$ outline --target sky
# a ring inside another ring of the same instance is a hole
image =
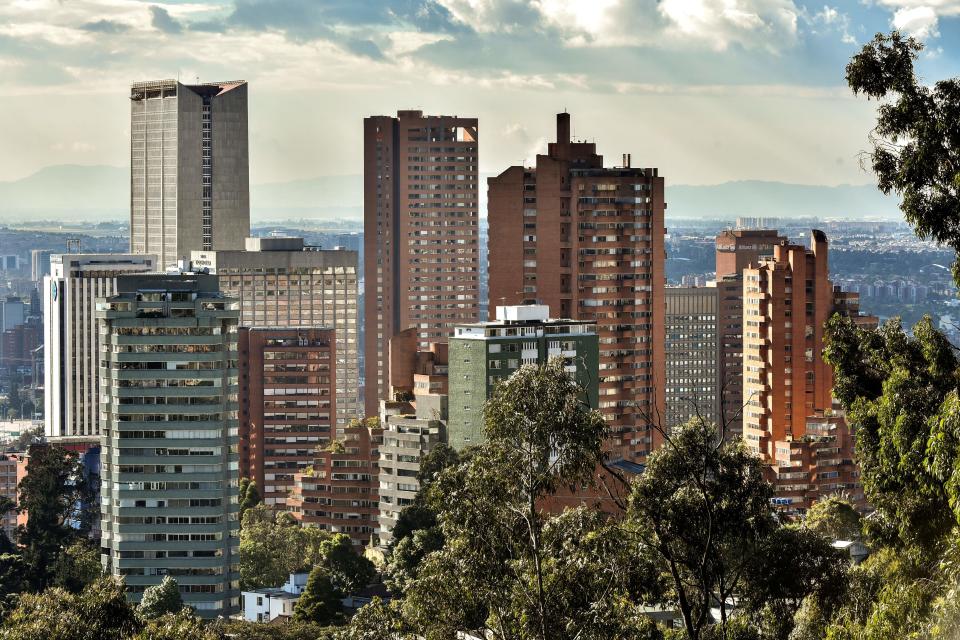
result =
[[[866,184],[873,178],[860,166],[876,105],[851,94],[844,81],[844,65],[873,34],[897,28],[920,38],[926,45],[917,66],[925,82],[960,75],[960,0],[851,0],[835,4],[794,0],[166,0],[0,0],[0,181],[21,179],[50,164],[129,164],[129,86],[131,82],[178,77],[184,82],[244,79],[249,82],[251,181],[256,185],[362,172],[362,117],[405,109],[480,118],[480,171],[494,174],[513,164],[531,164],[553,136],[555,112],[570,111],[574,137],[595,142],[612,165],[631,152],[634,166],[659,167],[669,184],[708,184],[751,179],[807,184]]]

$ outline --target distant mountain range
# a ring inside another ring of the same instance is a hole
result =
[[[758,181],[739,181],[712,185],[667,185],[668,217],[732,218],[740,216],[787,217],[812,216],[838,218],[899,217],[896,198],[882,196],[873,185],[820,186]],[[39,218],[96,221],[125,218],[128,214],[129,170],[121,167],[105,166],[56,165],[45,168],[23,179],[0,183],[0,222],[15,222]],[[321,219],[360,219],[362,215],[362,178],[359,174],[321,177],[282,183],[259,184],[251,186],[251,208],[254,222],[306,218]],[[481,205],[485,206],[485,189],[481,188]]]

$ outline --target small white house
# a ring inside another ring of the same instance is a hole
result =
[[[255,622],[269,622],[280,616],[292,617],[295,606],[306,585],[308,573],[293,573],[282,587],[260,589],[242,592],[241,600],[244,620]]]

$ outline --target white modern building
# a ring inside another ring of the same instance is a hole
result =
[[[80,436],[96,436],[100,435],[98,359],[100,344],[95,312],[97,298],[115,295],[117,277],[121,275],[153,272],[157,270],[157,259],[151,255],[111,254],[55,254],[50,256],[50,274],[44,277],[43,297],[44,307],[45,433],[47,437]]]
[[[269,622],[280,616],[292,617],[294,608],[306,585],[309,573],[291,573],[288,580],[282,587],[259,589],[241,592],[241,603],[244,620],[252,622]]]

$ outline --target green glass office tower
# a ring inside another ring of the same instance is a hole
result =
[[[124,577],[131,600],[138,601],[144,589],[170,575],[178,581],[184,602],[205,617],[234,614],[239,609],[238,437],[237,302],[220,294],[216,276],[191,274],[122,276],[117,279],[117,294],[97,301],[100,339],[102,454],[102,554],[106,572]]]

